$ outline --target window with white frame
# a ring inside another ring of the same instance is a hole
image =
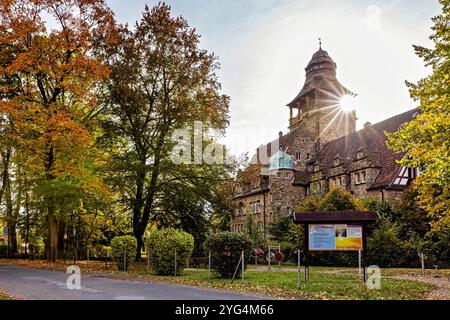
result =
[[[250,203],[250,205],[251,209],[254,214],[260,214],[261,212],[261,203],[259,199],[258,201],[257,201]]]
[[[358,150],[357,154],[356,155],[356,159],[358,160],[363,159],[365,155],[363,150]]]
[[[341,160],[339,156],[336,156],[333,161],[333,167],[335,167],[341,165]]]
[[[414,179],[421,173],[418,169],[402,167],[399,172],[399,173],[395,179],[394,182],[395,185],[404,186],[408,184],[410,180]]]
[[[366,171],[363,171],[359,172],[355,174],[355,178],[356,184],[363,184],[367,182]]]

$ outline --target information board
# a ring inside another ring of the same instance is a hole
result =
[[[309,227],[309,251],[358,251],[362,250],[362,225],[332,224],[311,224]]]

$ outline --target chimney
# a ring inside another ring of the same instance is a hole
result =
[[[364,125],[364,129],[370,128],[372,125],[370,122],[366,122]]]
[[[279,150],[280,152],[283,148],[282,141],[283,133],[281,130],[279,133],[278,143],[279,145]]]

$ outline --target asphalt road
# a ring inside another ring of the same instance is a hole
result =
[[[255,300],[263,298],[231,292],[222,292],[217,290],[200,288],[191,286],[167,284],[155,284],[133,281],[125,281],[86,275],[81,274],[81,290],[69,290],[66,285],[66,281],[70,275],[65,273],[52,271],[32,269],[28,268],[6,265],[0,265],[0,289],[9,294],[21,298],[37,300]]]

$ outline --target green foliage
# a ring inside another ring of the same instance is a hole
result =
[[[377,228],[373,232],[367,241],[368,251],[368,260],[370,264],[374,264],[383,267],[392,267],[402,265],[404,254],[403,250],[404,246],[404,242],[399,237],[399,225],[387,219],[383,219]]]
[[[260,248],[264,246],[264,237],[263,233],[260,229],[258,224],[256,223],[254,214],[250,213],[247,218],[245,232],[249,238],[251,242],[252,247],[255,248]]]
[[[340,187],[336,187],[331,189],[320,201],[319,206],[319,211],[367,211],[361,201],[355,197],[348,191]]]
[[[298,258],[297,254],[298,250],[303,249],[293,242],[290,242],[286,241],[284,242],[280,242],[279,245],[280,245],[280,249],[284,256],[284,261],[282,262],[288,262],[297,264],[297,260]]]
[[[149,251],[151,264],[154,270],[160,275],[175,275],[175,254],[176,256],[176,274],[178,275],[188,266],[189,258],[192,254],[194,247],[194,240],[193,236],[183,231],[170,228],[165,228],[163,229],[152,232],[146,241],[146,246]]]
[[[369,263],[379,264],[380,266],[415,267],[420,267],[420,262],[418,253],[424,253],[428,258],[426,262],[428,268],[435,264],[446,267],[450,266],[450,252],[448,244],[450,241],[450,236],[449,229],[430,230],[430,224],[432,220],[424,211],[419,208],[416,199],[417,192],[413,189],[409,188],[405,192],[400,201],[394,204],[387,202],[382,202],[372,199],[365,199],[364,202],[369,210],[376,211],[380,214],[380,221],[376,224],[369,227],[368,248],[369,246]]]
[[[298,211],[303,212],[311,212],[318,211],[320,206],[320,196],[316,194],[312,194],[304,199],[300,202],[297,208]]]
[[[124,271],[128,269],[130,262],[134,260],[136,252],[136,248],[137,246],[135,237],[131,236],[117,236],[112,239],[111,244],[111,255],[114,260],[117,264],[118,269]]]
[[[304,234],[303,227],[294,223],[291,216],[285,216],[280,218],[269,224],[268,229],[271,239],[278,242],[289,243],[293,246],[294,250],[302,249],[302,246],[304,238]]]
[[[251,258],[251,240],[245,234],[241,234],[228,232],[213,233],[208,237],[205,243],[205,249],[211,252],[212,267],[222,278],[232,278],[240,260],[242,251],[244,251],[246,261],[245,266],[246,267]],[[241,273],[241,269],[239,266],[235,277],[239,277]]]
[[[268,225],[268,230],[270,235],[273,240],[280,241],[289,241],[289,234],[291,226],[293,222],[291,217],[287,216],[283,216]]]
[[[410,90],[410,94],[413,99],[420,102],[419,108],[421,112],[414,120],[404,126],[397,132],[388,135],[389,141],[389,147],[399,152],[405,153],[405,157],[399,162],[403,165],[412,168],[420,168],[422,174],[416,179],[414,184],[418,191],[418,199],[421,206],[433,219],[432,224],[435,228],[447,228],[450,224],[450,92],[450,34],[449,30],[450,0],[440,0],[442,7],[442,13],[431,20],[435,23],[432,29],[434,33],[430,38],[434,43],[434,49],[425,48],[420,46],[414,46],[417,55],[424,59],[426,66],[432,67],[432,74],[415,84],[407,83]]]
[[[418,267],[420,262],[417,253],[422,252],[429,256],[429,264],[433,261],[441,266],[450,266],[449,233],[446,228],[441,232],[436,230],[429,233],[431,220],[424,211],[419,208],[416,200],[417,192],[411,189],[406,189],[401,199],[394,204],[388,201],[382,202],[376,199],[369,198],[358,200],[345,190],[336,188],[330,191],[322,197],[316,196],[311,196],[303,200],[297,209],[301,215],[301,211],[342,211],[346,210],[353,211],[377,211],[381,219],[376,223],[368,226],[368,263],[378,265],[382,267]],[[357,262],[357,255],[350,253],[314,253],[311,260],[312,264],[327,266],[355,266]],[[292,244],[290,219],[284,218],[270,225],[269,229],[273,238],[278,241],[287,241]]]
[[[420,240],[416,246],[417,251],[425,254],[427,258],[426,262],[428,267],[432,267],[434,265],[438,265],[445,268],[450,266],[450,228],[444,228],[446,229],[433,230],[426,235],[422,240]]]
[[[362,201],[353,196],[350,192],[342,188],[338,187],[335,187],[322,196],[314,195],[307,197],[300,202],[297,208],[297,212],[331,211],[367,211],[367,209]]]
[[[178,165],[174,166],[170,164],[166,172],[171,171],[170,175],[181,178],[165,181],[159,189],[159,204],[158,212],[162,212],[157,217],[159,227],[173,227],[184,230],[194,237],[194,253],[197,257],[203,255],[203,244],[208,234],[217,220],[217,217],[223,218],[229,214],[232,210],[229,197],[230,192],[228,169],[228,165],[223,165],[212,166],[204,164],[192,166],[190,165]]]

